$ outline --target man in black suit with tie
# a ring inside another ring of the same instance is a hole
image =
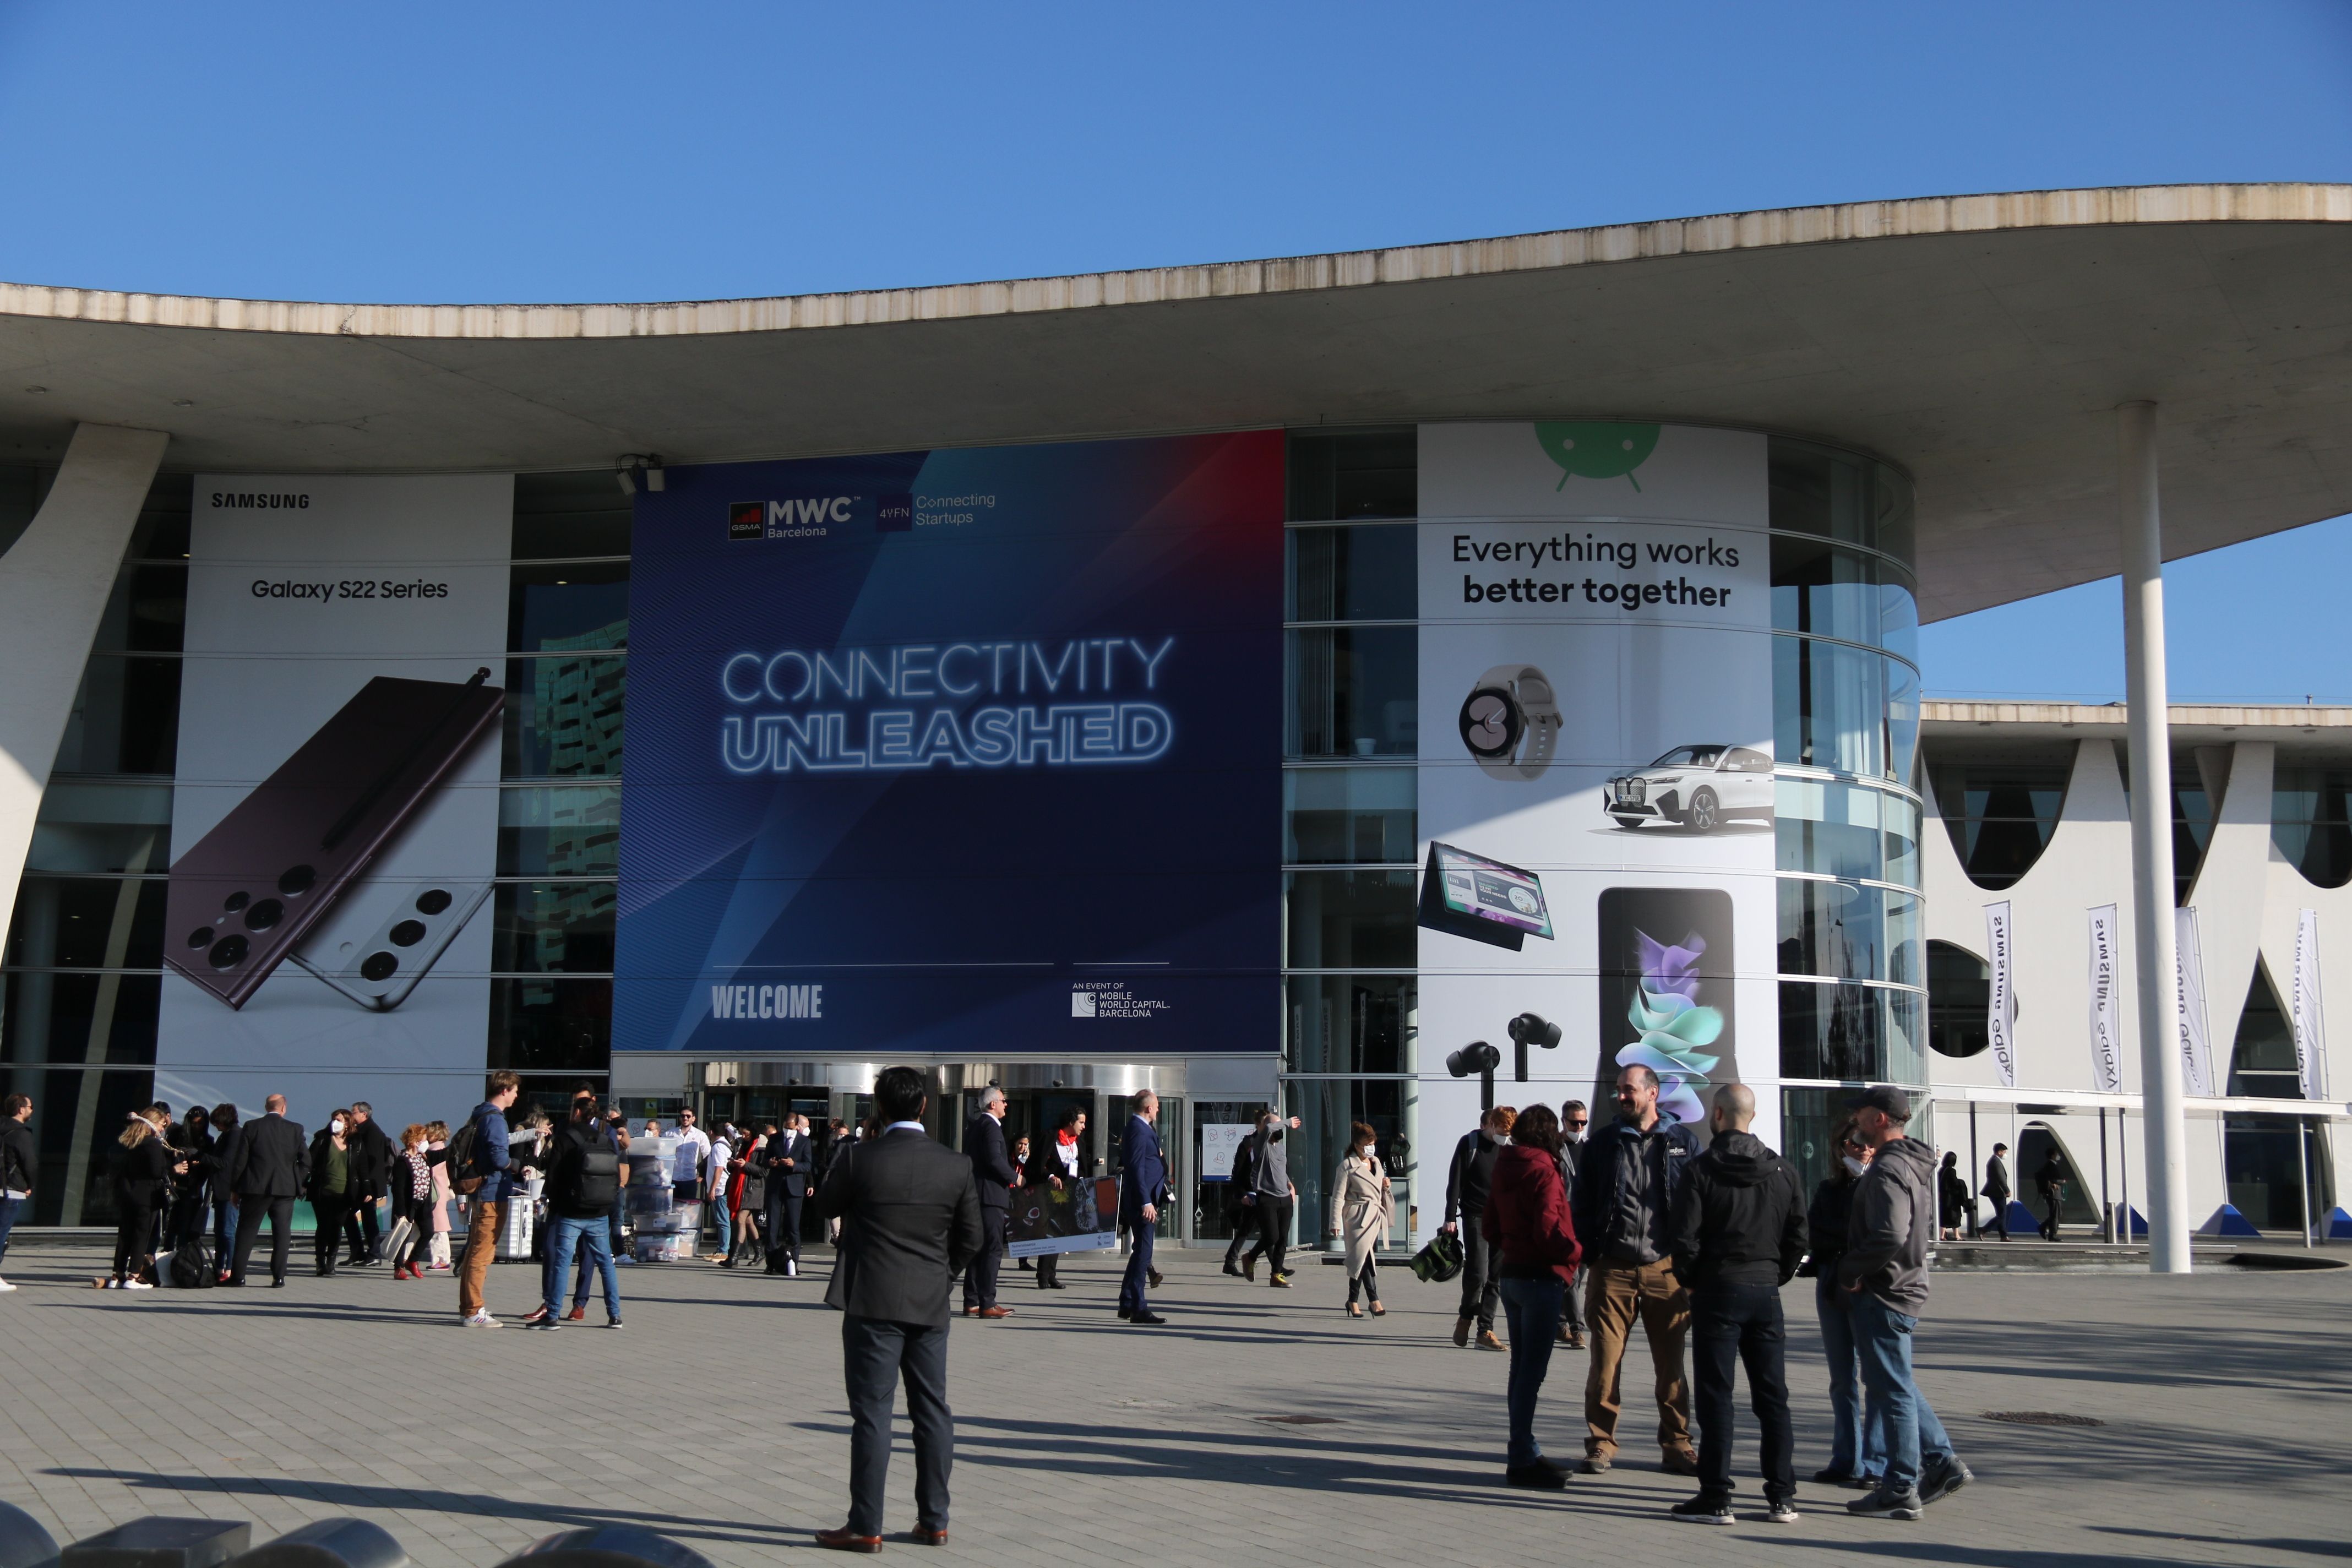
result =
[[[302,1127],[285,1117],[285,1096],[272,1093],[265,1101],[266,1115],[243,1127],[235,1150],[236,1166],[226,1172],[230,1189],[238,1197],[239,1215],[233,1265],[225,1284],[244,1287],[250,1256],[257,1241],[265,1211],[269,1220],[273,1245],[271,1270],[273,1287],[285,1286],[293,1203],[305,1190],[308,1174],[308,1145]]]
[[[873,1100],[883,1131],[836,1158],[817,1197],[821,1214],[844,1220],[838,1257],[826,1295],[826,1303],[842,1310],[845,1385],[851,1415],[851,1510],[845,1528],[818,1531],[816,1543],[833,1550],[879,1552],[895,1383],[904,1377],[915,1452],[918,1523],[908,1537],[920,1544],[945,1543],[954,1427],[945,1396],[950,1283],[982,1249],[981,1208],[970,1161],[930,1139],[920,1121],[928,1100],[922,1074],[910,1067],[892,1067],[877,1076]]]
[[[965,1128],[964,1147],[970,1160],[982,1213],[982,1247],[964,1275],[963,1307],[964,1316],[993,1320],[1011,1316],[1013,1310],[998,1304],[998,1285],[1010,1191],[1015,1173],[1009,1158],[1002,1124],[1006,1103],[1003,1089],[992,1087],[982,1093],[981,1108]]]
[[[767,1153],[766,1201],[769,1240],[766,1272],[796,1279],[801,1248],[803,1208],[814,1160],[804,1118],[788,1114],[783,1129],[769,1140]]]

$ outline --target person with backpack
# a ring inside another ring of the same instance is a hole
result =
[[[465,1328],[495,1328],[501,1325],[486,1309],[486,1284],[507,1206],[522,1187],[510,1165],[506,1112],[520,1096],[520,1076],[506,1068],[488,1075],[488,1096],[452,1141],[449,1163],[453,1190],[470,1200],[467,1244],[460,1272],[460,1316]]]
[[[592,1090],[583,1088],[572,1098],[570,1120],[555,1132],[546,1187],[551,1224],[542,1300],[522,1321],[522,1326],[552,1331],[563,1321],[562,1297],[576,1250],[583,1254],[583,1269],[593,1267],[601,1279],[609,1329],[623,1327],[615,1267],[609,1241],[610,1220],[620,1194],[620,1152]]]

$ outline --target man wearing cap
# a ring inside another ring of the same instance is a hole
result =
[[[1911,1107],[1901,1089],[1874,1085],[1855,1099],[1853,1113],[1856,1136],[1874,1152],[1853,1197],[1846,1252],[1838,1266],[1838,1283],[1851,1294],[1851,1317],[1865,1396],[1865,1429],[1884,1431],[1888,1454],[1885,1481],[1877,1489],[1847,1504],[1851,1513],[1916,1521],[1927,1504],[1958,1490],[1974,1477],[1954,1451],[1948,1435],[1916,1385],[1912,1368],[1912,1337],[1930,1293],[1927,1257],[1937,1226],[1934,1151],[1905,1134]]]

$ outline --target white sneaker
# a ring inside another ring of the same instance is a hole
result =
[[[18,1287],[7,1282],[4,1279],[0,1279],[0,1293],[5,1293],[15,1291]]]
[[[788,1259],[785,1267],[784,1273],[787,1278],[798,1278],[797,1260]]]
[[[122,1281],[121,1288],[127,1289],[140,1290],[153,1289],[154,1285],[133,1279]]]
[[[485,1310],[478,1310],[464,1320],[461,1326],[467,1328],[497,1328],[502,1325]]]

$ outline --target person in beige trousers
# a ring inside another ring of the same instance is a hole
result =
[[[1372,1317],[1386,1315],[1378,1297],[1374,1250],[1394,1225],[1394,1199],[1391,1181],[1375,1152],[1376,1135],[1371,1127],[1360,1121],[1352,1124],[1350,1145],[1339,1168],[1333,1185],[1337,1212],[1330,1235],[1345,1237],[1349,1289],[1347,1314],[1355,1319],[1365,1315],[1359,1304],[1360,1293],[1368,1300]]]

